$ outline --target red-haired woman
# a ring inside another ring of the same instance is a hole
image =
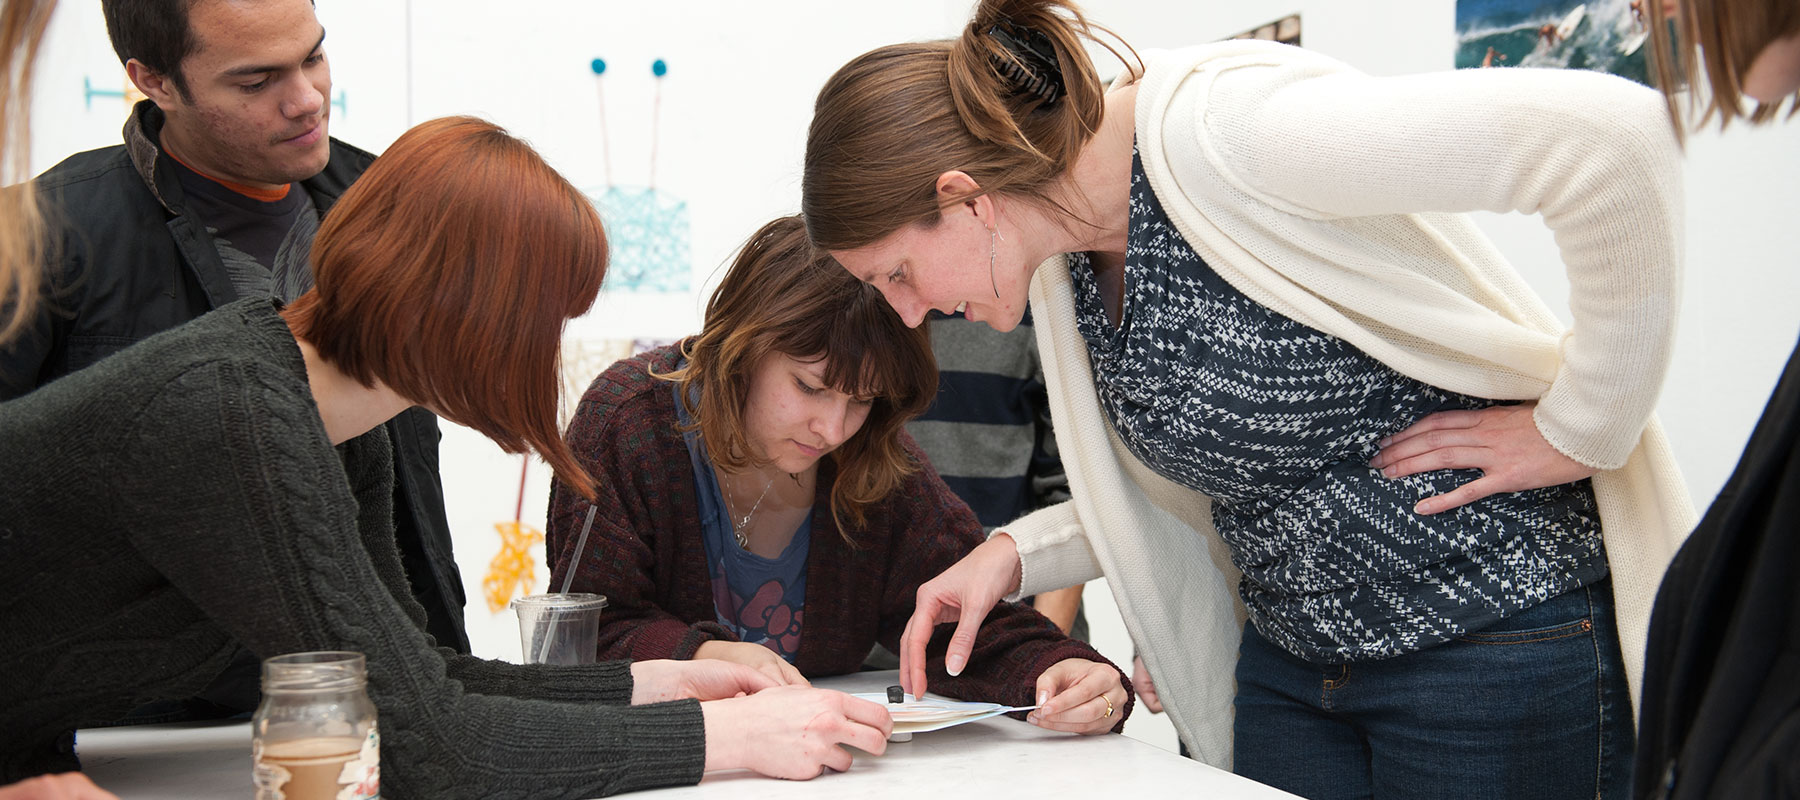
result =
[[[790,778],[849,765],[839,741],[880,753],[891,722],[880,706],[821,690],[787,688],[701,704],[774,685],[754,670],[712,661],[522,668],[435,650],[406,586],[392,531],[392,456],[380,423],[414,404],[481,431],[510,451],[537,450],[581,494],[595,491],[555,429],[558,344],[565,321],[586,311],[597,295],[607,262],[606,238],[592,205],[524,143],[480,119],[430,121],[402,135],[323,220],[312,254],[317,287],[284,309],[268,299],[236,302],[0,408],[0,576],[9,590],[0,618],[8,646],[0,654],[0,782],[79,766],[63,743],[69,730],[115,719],[141,701],[187,696],[217,674],[237,641],[264,657],[299,651],[348,650],[364,653],[385,747],[382,771],[392,796],[582,798],[653,786],[695,782],[706,767],[745,767]]]
[[[566,436],[577,459],[600,480],[596,521],[584,552],[573,551],[589,502],[565,486],[553,488],[547,546],[556,583],[573,570],[575,588],[609,597],[599,645],[602,658],[716,658],[755,666],[782,684],[806,684],[805,677],[857,672],[874,642],[896,647],[910,616],[918,586],[981,544],[982,528],[968,507],[944,486],[902,426],[928,406],[937,387],[935,363],[924,332],[907,328],[879,297],[809,245],[802,220],[787,216],[755,233],[711,298],[700,335],[611,366],[588,389]],[[1085,644],[1065,637],[1050,621],[1025,606],[1002,603],[988,615],[972,658],[945,671],[942,640],[932,646],[933,687],[953,696],[1027,706],[1076,688],[1091,702],[1031,720],[1048,729],[1099,734],[1121,726],[1131,696],[1118,670]]]

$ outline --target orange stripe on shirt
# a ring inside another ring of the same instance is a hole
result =
[[[191,171],[236,193],[261,202],[270,203],[280,201],[287,196],[293,184],[284,184],[274,189],[263,189],[215,177],[198,169],[165,148],[164,152],[177,162]]]

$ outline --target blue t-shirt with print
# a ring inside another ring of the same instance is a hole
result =
[[[737,545],[732,521],[703,441],[695,430],[684,434],[696,485],[703,542],[707,556],[717,621],[745,642],[765,645],[792,664],[798,652],[804,613],[806,568],[810,549],[811,515],[801,523],[787,547],[776,558],[764,558]],[[676,412],[683,426],[691,419],[677,394]]]

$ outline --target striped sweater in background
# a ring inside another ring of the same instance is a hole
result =
[[[1012,331],[1003,333],[961,315],[928,312],[933,351],[939,367],[939,392],[929,410],[906,426],[949,488],[972,508],[987,533],[1041,508],[1068,500],[1070,496],[1052,428],[1046,386],[1029,311]],[[1083,642],[1089,640],[1089,625],[1083,607],[1077,606],[1068,635]],[[871,666],[886,667],[889,660],[881,654],[871,654]]]
[[[939,369],[939,393],[930,409],[906,426],[908,431],[921,446],[946,484],[973,509],[987,532],[1042,507],[1069,499],[1068,487],[1051,428],[1046,389],[1029,313],[1013,331],[1000,333],[983,323],[934,311],[929,315],[931,341]]]

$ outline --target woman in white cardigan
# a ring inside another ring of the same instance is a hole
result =
[[[1308,796],[1621,796],[1631,755],[1631,714],[1650,596],[1694,515],[1651,413],[1667,365],[1678,299],[1681,182],[1675,141],[1656,93],[1608,75],[1508,69],[1374,79],[1314,53],[1260,42],[1231,42],[1156,55],[1104,93],[1081,46],[1091,29],[1069,3],[987,0],[959,40],[883,47],[848,63],[822,89],[808,141],[802,202],[811,235],[915,325],[931,307],[1010,329],[1031,302],[1074,499],[1016,522],[924,589],[903,652],[902,681],[919,690],[918,650],[938,622],[959,622],[951,664],[995,599],[1106,577],[1182,739],[1199,758]],[[1566,331],[1461,211],[1538,212],[1555,232],[1569,276],[1574,327]]]

